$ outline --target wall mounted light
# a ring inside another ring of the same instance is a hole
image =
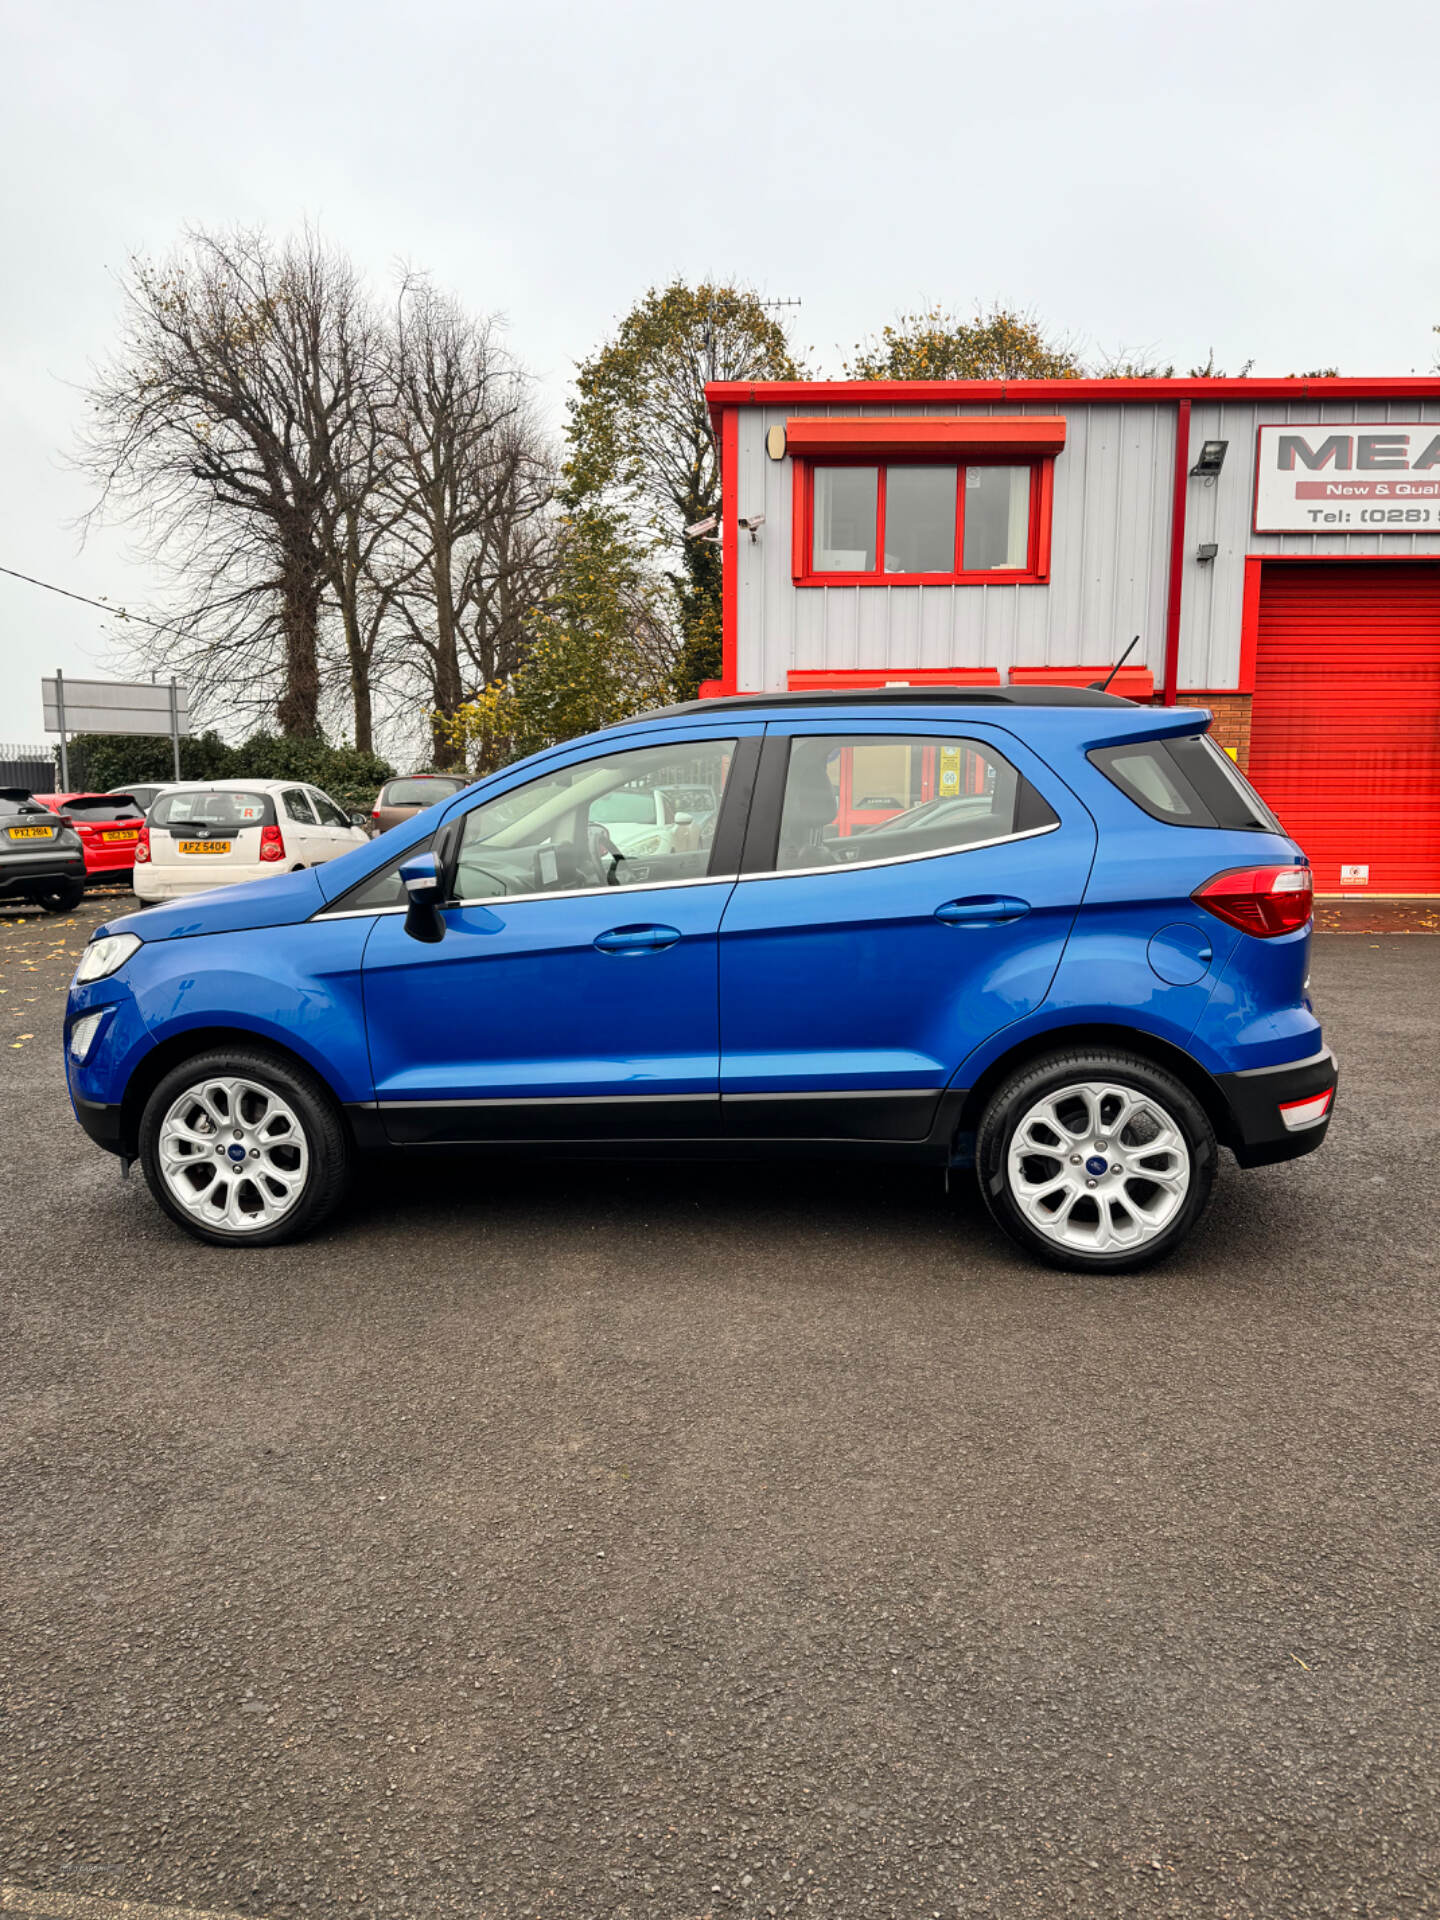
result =
[[[1197,547],[1196,556],[1197,562],[1202,565],[1213,563],[1218,553],[1218,542],[1204,542]]]
[[[1222,439],[1208,439],[1203,442],[1194,465],[1189,469],[1191,477],[1201,476],[1213,479],[1220,471],[1223,465],[1229,441]]]
[[[775,461],[780,461],[785,457],[787,445],[787,435],[785,426],[777,423],[771,426],[766,436],[766,448],[769,458]]]

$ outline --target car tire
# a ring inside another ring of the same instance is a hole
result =
[[[307,1235],[332,1213],[345,1193],[351,1146],[338,1106],[324,1084],[303,1066],[259,1046],[210,1050],[186,1060],[163,1077],[146,1101],[139,1132],[139,1158],[153,1198],[180,1227],[211,1246],[255,1247],[281,1244]],[[212,1141],[219,1167],[206,1177]]]
[[[982,1195],[992,1217],[1011,1238],[1047,1264],[1074,1271],[1117,1274],[1147,1266],[1172,1254],[1198,1221],[1209,1199],[1217,1162],[1216,1134],[1202,1106],[1180,1080],[1142,1057],[1108,1049],[1056,1052],[1031,1062],[1006,1080],[988,1101],[976,1137],[976,1168]]]
[[[31,896],[35,904],[46,914],[57,915],[72,912],[83,899],[85,890],[83,881],[70,879],[58,881],[51,885],[35,891]]]

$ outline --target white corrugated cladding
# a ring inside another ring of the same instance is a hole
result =
[[[1257,534],[1253,531],[1255,458],[1260,425],[1440,420],[1440,403],[1417,399],[1361,400],[1343,402],[1271,404],[1195,401],[1191,411],[1191,460],[1205,439],[1224,438],[1229,442],[1224,468],[1213,485],[1194,478],[1188,484],[1179,681],[1182,688],[1223,690],[1237,685],[1244,591],[1244,560],[1248,554],[1440,556],[1440,534]],[[1200,542],[1216,542],[1220,550],[1213,564],[1199,565],[1194,556]]]
[[[1137,631],[1143,633],[1143,660],[1159,675],[1163,658],[1170,494],[1174,452],[1174,409],[1145,404],[1067,409],[1054,403],[1023,406],[972,405],[875,408],[889,417],[1067,414],[1067,447],[1056,460],[1050,585],[795,588],[791,573],[793,462],[769,460],[763,443],[769,427],[790,417],[858,414],[863,410],[852,402],[828,407],[742,408],[739,412],[737,501],[742,518],[763,510],[766,520],[755,543],[740,534],[739,685],[756,691],[783,688],[790,668],[998,666],[1101,664],[1112,661]]]
[[[739,535],[738,679],[741,689],[779,690],[791,668],[991,666],[1098,665],[1113,660],[1138,630],[1143,644],[1132,659],[1163,679],[1177,408],[1173,402],[999,405],[967,403],[906,408],[892,402],[865,409],[852,400],[826,406],[738,409],[737,503],[740,516],[766,515],[756,540]],[[1049,585],[795,588],[791,575],[793,463],[768,459],[764,442],[769,427],[793,417],[871,412],[893,417],[1065,414],[1068,444],[1056,460]],[[1217,482],[1188,481],[1179,681],[1181,688],[1220,689],[1237,685],[1247,553],[1440,555],[1440,535],[1262,535],[1252,532],[1254,468],[1258,425],[1440,419],[1440,401],[1355,401],[1270,404],[1194,401],[1190,425],[1191,458],[1206,438],[1227,438],[1230,450]],[[1221,549],[1213,564],[1198,564],[1195,549],[1211,540]]]

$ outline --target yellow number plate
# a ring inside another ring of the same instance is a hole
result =
[[[227,841],[182,841],[177,842],[178,851],[183,854],[205,855],[226,854],[230,852],[232,843]]]
[[[50,827],[15,827],[8,830],[10,837],[14,839],[50,838],[54,830]]]
[[[104,832],[101,837],[104,843],[111,843],[134,842],[138,837],[138,830]]]

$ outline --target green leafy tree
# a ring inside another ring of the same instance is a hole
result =
[[[679,280],[646,293],[597,353],[579,366],[569,411],[563,497],[573,512],[601,515],[614,537],[628,541],[634,554],[666,569],[680,641],[674,684],[679,697],[692,697],[699,681],[720,674],[721,570],[720,548],[685,536],[684,528],[720,510],[720,465],[704,391],[712,381],[788,379],[801,376],[782,327],[749,288],[708,283],[692,287]]]
[[[1077,353],[1062,341],[1049,339],[1033,316],[999,306],[975,314],[968,322],[938,305],[927,312],[907,314],[856,347],[853,359],[845,365],[846,377],[859,380],[1064,379],[1081,377],[1085,370]]]

